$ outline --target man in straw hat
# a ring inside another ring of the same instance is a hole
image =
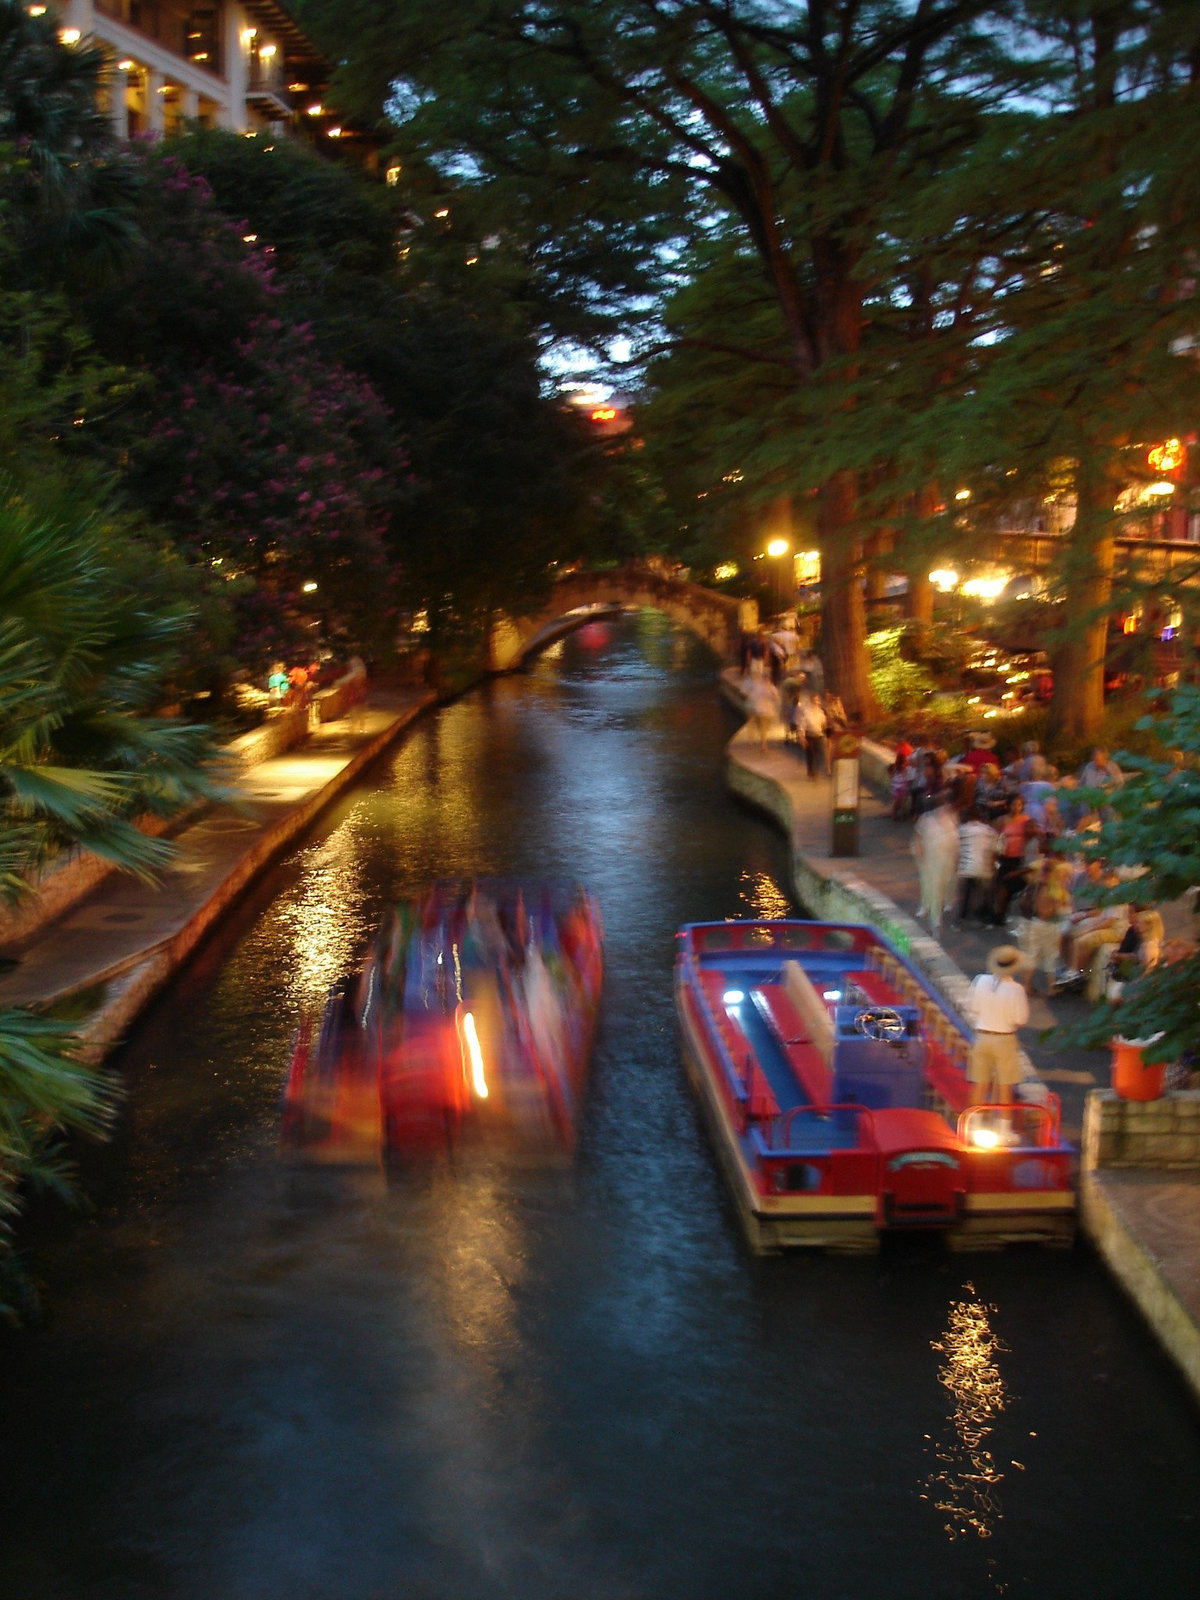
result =
[[[1017,978],[1027,970],[1028,960],[1018,948],[1005,944],[992,949],[987,960],[987,973],[978,975],[970,984],[965,1007],[975,1026],[975,1036],[967,1066],[971,1104],[1010,1103],[1013,1098],[1013,1087],[1024,1075],[1017,1044],[1017,1030],[1029,1020],[1028,992]]]

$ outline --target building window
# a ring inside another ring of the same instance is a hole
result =
[[[187,0],[95,0],[97,11],[122,22],[179,56],[216,73],[222,72],[220,15],[221,7],[217,0],[203,0],[200,4]]]

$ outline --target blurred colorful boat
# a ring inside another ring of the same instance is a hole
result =
[[[438,883],[422,898],[399,906],[385,921],[361,970],[331,995],[318,1029],[302,1029],[294,1049],[283,1096],[283,1146],[322,1161],[358,1161],[416,1156],[474,1137],[523,1154],[546,1155],[574,1148],[602,985],[603,935],[599,910],[582,886],[492,879]]]
[[[937,991],[873,927],[770,919],[688,925],[678,932],[675,985],[685,1061],[750,1242],[761,1253],[799,1245],[872,1250],[885,1230],[937,1229],[957,1248],[993,1246],[1012,1241],[1071,1242],[1074,1230],[1073,1149],[1061,1139],[1059,1101],[1038,1078],[1018,1086],[1014,1105],[971,1107],[966,1070],[972,1032]]]

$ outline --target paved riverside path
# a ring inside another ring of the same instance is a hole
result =
[[[911,939],[914,958],[954,1002],[969,979],[984,969],[988,952],[998,944],[1018,942],[1014,932],[971,924],[959,928],[951,911],[945,918],[939,942],[931,941],[928,927],[913,920],[921,899],[916,862],[911,852],[913,821],[892,821],[889,802],[863,788],[860,800],[859,853],[855,858],[832,857],[832,788],[829,778],[808,779],[803,752],[785,743],[783,725],[778,723],[763,755],[747,726],[736,732],[727,747],[731,786],[745,798],[766,800],[770,788],[784,794],[791,821],[793,858],[801,857],[819,874],[859,880],[894,905],[900,915],[894,918],[884,905],[875,918],[889,935],[898,931]],[[1040,1077],[1062,1099],[1064,1133],[1077,1144],[1082,1128],[1083,1104],[1087,1089],[1110,1082],[1110,1060],[1108,1050],[1090,1050],[1064,1043],[1049,1031],[1083,1017],[1089,1003],[1078,995],[1062,995],[1051,1001],[1032,995],[1029,1025],[1021,1032],[1021,1042]],[[737,705],[736,672],[725,672],[722,681],[727,698]],[[748,785],[741,775],[760,781]]]
[[[86,1018],[80,1025],[88,1056],[98,1060],[114,1046],[132,1019],[274,856],[305,829],[323,809],[435,699],[430,690],[392,689],[372,684],[362,714],[315,726],[300,745],[249,768],[236,778],[236,803],[212,805],[174,836],[177,854],[158,884],[147,884],[123,872],[113,872],[75,905],[5,952],[14,963],[0,973],[0,1007],[40,1006],[77,996]]]
[[[944,920],[939,947],[913,918],[920,901],[916,863],[910,849],[913,823],[891,821],[890,802],[863,790],[860,803],[859,854],[853,858],[832,858],[832,784],[826,777],[809,780],[803,755],[786,744],[781,723],[768,740],[765,755],[745,725],[727,744],[728,777],[734,791],[770,810],[790,827],[793,874],[798,881],[829,876],[885,899],[875,903],[873,920],[912,939],[912,956],[953,1000],[960,994],[966,977],[983,970],[990,948],[1015,939],[1011,932]],[[1200,1333],[1200,1170],[1160,1168],[1088,1171],[1083,1181],[1089,1187],[1082,1213],[1096,1246],[1200,1399],[1200,1381],[1193,1356]],[[1036,1071],[1062,1100],[1064,1134],[1077,1146],[1081,1141],[1084,1105],[1088,1089],[1110,1085],[1110,1053],[1062,1043],[1051,1030],[1080,1018],[1090,1005],[1082,996],[1031,999],[1030,1022],[1020,1039]],[[735,705],[739,703],[736,672],[725,671],[722,690]],[[1172,922],[1180,915],[1180,907],[1171,907]]]

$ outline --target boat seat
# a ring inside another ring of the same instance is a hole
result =
[[[832,1068],[836,1039],[836,1029],[828,1006],[800,964],[794,960],[785,960],[781,972],[781,987],[793,1007],[804,1020],[808,1037],[827,1067]]]
[[[752,1121],[768,1121],[780,1115],[780,1107],[773,1090],[758,1064],[752,1063],[749,1076],[747,1100],[747,1118]]]
[[[878,972],[864,969],[844,973],[844,984],[855,984],[872,1003],[893,1006],[902,1001],[893,982],[889,978]]]
[[[831,1104],[833,1073],[811,1034],[808,1019],[801,1015],[787,992],[779,984],[769,984],[751,990],[751,999],[759,1013],[763,1016],[784,1053],[797,1084],[809,1102],[815,1105]]]

